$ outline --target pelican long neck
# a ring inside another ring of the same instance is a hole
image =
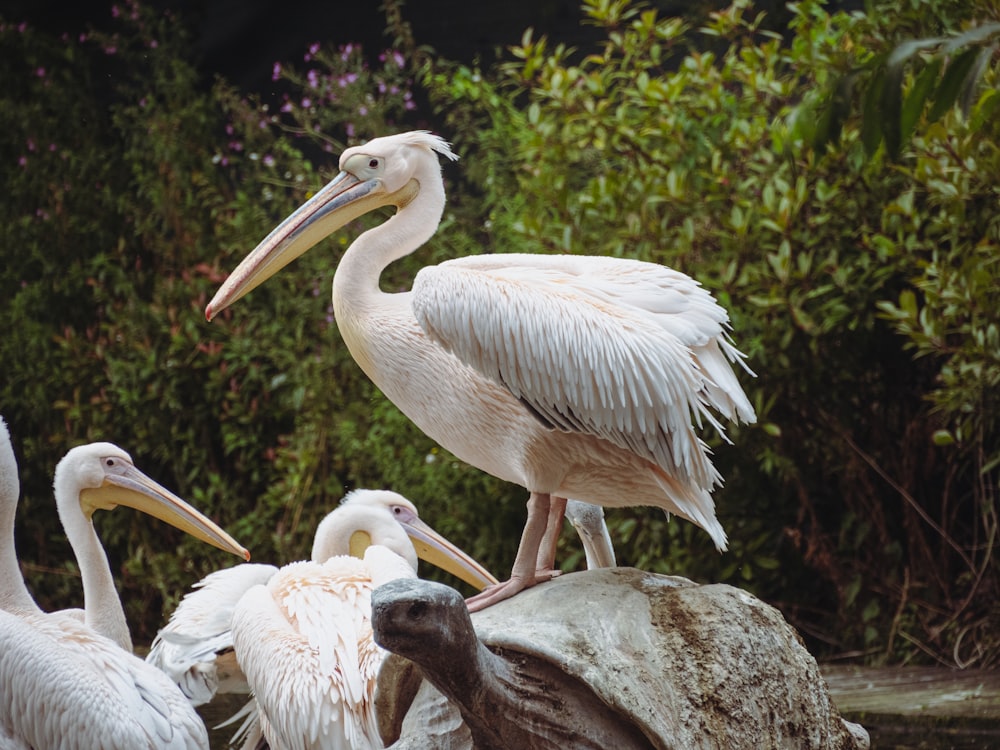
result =
[[[16,510],[20,489],[17,464],[6,425],[0,420],[0,610],[16,613],[40,611],[38,607],[25,586],[16,553],[14,533]]]
[[[63,527],[80,569],[84,594],[85,624],[98,633],[113,640],[128,651],[132,651],[131,637],[123,609],[110,568],[107,556],[91,520],[81,510],[78,492],[60,483],[58,475],[55,490],[57,504]]]
[[[333,297],[334,311],[340,325],[345,319],[373,310],[389,295],[379,289],[379,277],[388,265],[412,253],[427,241],[436,231],[445,206],[445,194],[439,166],[434,161],[418,170],[411,179],[416,181],[419,186],[414,197],[385,222],[365,232],[355,240],[345,253],[337,268],[333,283]]]

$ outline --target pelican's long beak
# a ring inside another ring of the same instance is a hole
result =
[[[419,558],[459,578],[479,590],[498,583],[497,579],[475,560],[435,531],[428,525],[418,518],[406,521],[398,521],[409,537]]]
[[[276,227],[237,267],[224,283],[206,308],[206,318],[210,321],[220,312],[262,283],[323,239],[355,219],[385,203],[385,194],[378,179],[360,180],[350,172],[342,171],[329,183]]]
[[[127,506],[155,517],[206,543],[249,560],[251,554],[224,530],[189,504],[153,480],[131,465],[118,464],[115,473],[107,473],[101,486],[82,490],[80,494],[81,505],[86,515],[91,516],[96,509],[112,509],[119,505]]]

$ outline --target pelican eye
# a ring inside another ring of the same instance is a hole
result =
[[[411,509],[401,505],[390,505],[390,511],[397,520],[402,523],[410,523],[414,522],[418,515]]]
[[[379,164],[379,160],[376,158],[371,158],[368,164],[369,168],[374,169],[378,168]]]
[[[105,464],[107,467],[111,467],[115,466],[115,462],[113,458],[106,458],[105,460]]]

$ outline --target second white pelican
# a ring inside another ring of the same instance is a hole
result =
[[[443,139],[422,131],[377,138],[342,153],[339,175],[285,220],[241,262],[205,309],[209,320],[335,230],[373,209],[391,205],[398,209],[386,222],[361,234],[346,251],[333,277],[333,307],[341,333],[355,360],[382,392],[429,436],[465,462],[530,490],[528,517],[509,581],[469,600],[472,610],[486,606],[554,575],[548,553],[539,554],[552,506],[571,498],[602,506],[652,505],[689,520],[707,531],[721,551],[728,543],[709,492],[722,481],[692,423],[706,421],[723,431],[712,411],[732,420],[755,421],[755,414],[730,365],[745,358],[728,340],[728,313],[692,277],[656,264],[612,257],[500,254],[465,257],[421,269],[410,292],[384,293],[378,283],[386,266],[416,250],[436,232],[446,202],[439,158],[457,159]]]
[[[128,630],[105,555],[89,519],[94,510],[125,504],[148,511],[208,542],[246,557],[246,550],[204,516],[134,468],[128,455],[112,444],[98,443],[71,450],[57,468],[56,492],[60,515],[83,575],[85,608],[83,619],[73,611],[45,613],[37,605],[24,585],[14,549],[14,520],[19,491],[17,465],[6,424],[0,418],[0,605],[4,613],[0,621],[0,696],[0,738],[9,734],[12,747],[76,748],[208,750],[208,735],[203,723],[175,685],[160,672],[132,654]]]
[[[496,578],[423,522],[412,502],[393,491],[355,489],[317,526],[310,561],[292,563],[279,569],[264,565],[240,565],[210,574],[187,594],[155,640],[146,660],[162,668],[196,704],[209,701],[218,692],[253,692],[255,705],[239,713],[252,716],[236,736],[264,737],[276,748],[381,748],[371,708],[371,690],[383,654],[371,641],[369,596],[372,588],[387,580],[416,573],[419,558],[434,564],[479,589],[496,584]],[[259,729],[252,726],[255,711],[260,721]]]

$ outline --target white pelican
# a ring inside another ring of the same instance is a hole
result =
[[[77,560],[83,582],[85,623],[99,633],[117,642],[128,651],[132,650],[131,638],[105,552],[93,526],[92,515],[98,509],[109,510],[121,505],[147,513],[209,544],[247,559],[250,554],[226,532],[197,510],[138,470],[127,453],[113,444],[99,442],[72,448],[56,467],[54,488],[59,517]]]
[[[529,489],[528,517],[509,581],[470,599],[470,608],[477,610],[555,574],[537,563],[553,562],[539,554],[551,507],[568,497],[604,506],[652,505],[685,518],[706,530],[721,551],[727,543],[709,492],[722,481],[691,421],[707,421],[723,432],[711,409],[732,420],[755,421],[755,414],[730,365],[745,358],[728,340],[728,313],[693,278],[657,264],[610,257],[503,254],[464,257],[419,270],[410,293],[383,293],[378,278],[389,264],[413,252],[435,233],[446,198],[438,156],[457,159],[443,139],[423,131],[378,138],[342,153],[339,175],[285,220],[241,262],[205,309],[209,320],[335,230],[377,207],[396,206],[395,215],[359,236],[343,255],[333,278],[333,307],[340,331],[355,360],[383,393],[430,437],[467,463]]]
[[[616,558],[612,541],[604,520],[603,507],[568,499],[565,508],[565,515],[577,532],[581,540],[588,570],[616,566]]]
[[[418,558],[434,564],[479,589],[497,583],[493,576],[423,522],[412,502],[392,491],[354,490],[317,526],[310,561],[292,563],[280,569],[266,565],[240,565],[210,574],[187,594],[154,642],[146,661],[163,669],[196,705],[211,700],[217,692],[253,692],[257,704],[239,713],[251,717],[237,733],[237,737],[264,735],[274,748],[358,748],[382,747],[372,729],[371,691],[382,654],[370,641],[368,597],[372,588],[387,580],[416,573]],[[261,727],[252,727],[257,714]]]
[[[84,578],[86,621],[118,635],[115,641],[95,631],[71,612],[43,613],[24,586],[14,549],[14,521],[19,489],[17,467],[6,424],[0,419],[0,607],[0,696],[0,740],[12,748],[147,748],[208,749],[207,730],[195,711],[165,675],[121,647],[130,639],[112,579],[92,570],[108,564],[89,519],[94,510],[125,504],[147,510],[208,542],[243,555],[247,552],[213,523],[137,470],[122,450],[105,442],[71,450],[57,468],[56,491],[59,511]],[[98,607],[118,612],[97,612]]]

